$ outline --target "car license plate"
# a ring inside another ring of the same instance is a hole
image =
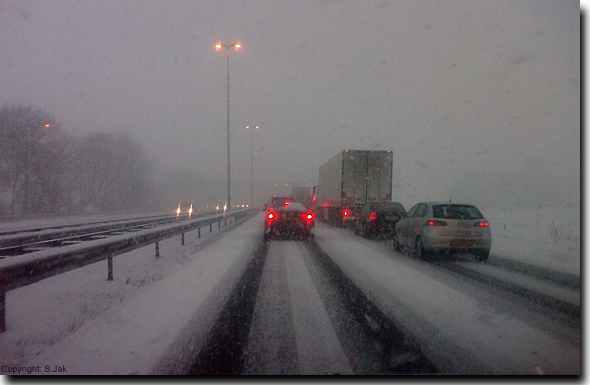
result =
[[[298,221],[299,218],[297,217],[287,217],[286,216],[285,221],[290,221],[295,222],[293,221]]]
[[[398,220],[398,216],[386,216],[386,220],[391,221],[393,221]]]
[[[451,246],[473,246],[473,241],[469,240],[457,239],[459,240],[452,240],[451,242]]]

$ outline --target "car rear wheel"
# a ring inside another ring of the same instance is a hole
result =
[[[360,226],[358,222],[355,226],[354,233],[354,234],[358,236],[360,234],[359,227]]]
[[[483,263],[487,262],[487,259],[488,261],[490,251],[488,250],[480,250],[475,253],[475,254],[480,262]]]
[[[359,232],[360,236],[365,237],[366,237],[366,230],[364,224],[360,226]]]
[[[401,252],[401,246],[399,242],[399,236],[397,232],[394,232],[393,237],[393,247],[395,251]]]
[[[424,259],[428,256],[427,255],[425,251],[423,243],[421,239],[422,238],[417,238],[415,242],[415,246],[414,251],[415,256],[419,259]]]

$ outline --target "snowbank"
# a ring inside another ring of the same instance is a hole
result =
[[[505,258],[527,263],[573,274],[580,276],[580,261],[581,257],[580,238],[580,208],[564,210],[552,209],[535,210],[531,209],[511,210],[488,210],[483,213],[490,223],[492,234],[492,247],[491,254]]]
[[[227,289],[228,276],[239,278],[239,270],[245,266],[247,256],[261,238],[263,221],[258,217],[222,236],[224,240],[215,242],[200,251],[202,244],[220,236],[224,229],[211,233],[202,231],[203,238],[199,239],[196,231],[186,234],[184,247],[180,245],[180,237],[175,237],[160,243],[161,258],[155,259],[153,244],[114,258],[114,282],[106,281],[107,265],[105,260],[7,293],[7,332],[0,334],[0,374],[8,374],[7,369],[19,367],[40,368],[42,375],[66,364],[67,374],[147,374],[174,341],[188,321],[211,296],[224,296],[219,291],[219,284]]]

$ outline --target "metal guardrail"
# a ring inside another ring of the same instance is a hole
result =
[[[184,233],[197,229],[199,230],[199,236],[202,227],[209,226],[211,232],[213,224],[217,223],[220,229],[221,223],[233,219],[234,221],[246,217],[253,210],[244,210],[191,220],[178,224],[172,224],[122,235],[118,235],[103,239],[85,242],[75,245],[64,246],[56,249],[42,250],[16,257],[8,258],[0,261],[0,333],[6,331],[6,292],[12,290],[29,285],[47,278],[57,275],[103,260],[108,260],[108,269],[107,280],[113,280],[112,261],[113,257],[150,244],[156,244],[156,258],[159,257],[159,241],[182,234],[182,244],[184,244]]]
[[[135,220],[92,223],[87,225],[78,225],[64,226],[60,228],[51,228],[27,231],[20,230],[12,233],[8,232],[0,233],[0,253],[6,249],[25,246],[30,243],[36,243],[74,236],[81,236],[92,233],[106,231],[114,231],[118,229],[125,229],[129,227],[162,223],[168,219],[171,223],[176,216],[169,215],[151,218],[144,218]]]

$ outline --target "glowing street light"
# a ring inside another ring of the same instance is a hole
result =
[[[227,44],[217,43],[215,47],[218,50],[225,48],[227,49],[227,203],[226,203],[228,207],[231,207],[231,187],[230,164],[230,85],[229,78],[230,80],[229,63],[229,54],[230,48],[241,49],[241,43]]]
[[[250,204],[253,208],[254,203],[253,194],[254,187],[253,189],[254,183],[254,179],[253,181],[254,176],[254,172],[253,168],[254,162],[253,155],[254,157],[253,145],[254,131],[259,129],[258,125],[254,126],[246,126],[246,130],[252,128],[251,133],[251,200]]]

